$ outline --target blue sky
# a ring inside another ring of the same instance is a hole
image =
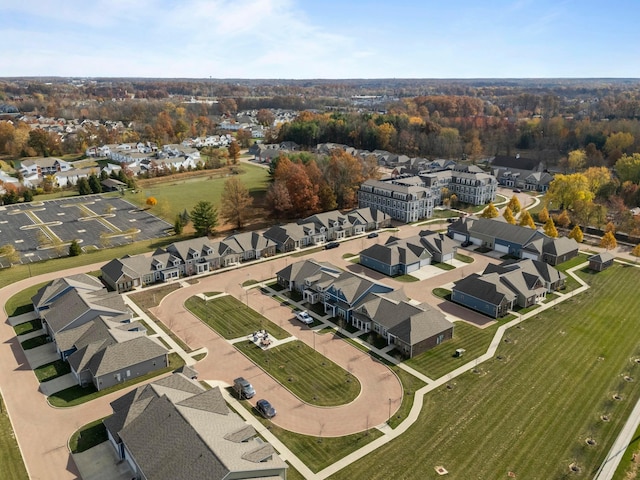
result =
[[[640,0],[408,0],[64,0],[7,0],[0,2],[0,76],[74,76],[228,78],[506,78],[539,77],[640,77]]]

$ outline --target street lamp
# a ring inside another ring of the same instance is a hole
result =
[[[388,419],[389,423],[391,419],[391,403],[392,399],[390,397],[389,399],[389,408]]]

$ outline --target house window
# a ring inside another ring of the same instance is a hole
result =
[[[444,334],[439,334],[437,338],[436,343],[438,345],[444,341]]]

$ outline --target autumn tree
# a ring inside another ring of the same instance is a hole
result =
[[[248,129],[239,129],[236,133],[236,140],[239,144],[241,148],[249,148],[251,144],[251,140],[252,136],[251,131]]]
[[[199,201],[193,208],[190,213],[190,217],[197,235],[200,236],[204,236],[210,234],[218,224],[218,215],[217,211],[211,202],[205,201]]]
[[[632,250],[630,253],[631,255],[636,257],[640,257],[640,244],[637,244]]]
[[[482,218],[496,218],[499,214],[498,210],[491,201],[488,205],[482,212],[479,216]]]
[[[568,156],[560,162],[565,171],[574,172],[579,170],[583,168],[586,162],[586,153],[583,149],[573,150],[574,151],[569,152]]]
[[[635,153],[632,155],[623,155],[615,164],[614,168],[621,182],[630,181],[636,184],[640,184],[640,153]]]
[[[519,225],[525,227],[530,227],[530,228],[535,230],[536,226],[528,210],[524,210],[521,215]]]
[[[237,163],[240,156],[241,147],[240,146],[237,141],[233,140],[229,145],[227,149],[228,151],[229,156],[233,163],[233,165]]]
[[[574,239],[576,242],[581,243],[583,242],[583,233],[581,229],[578,225],[575,225],[574,227],[567,236],[570,238]]]
[[[549,215],[547,207],[543,207],[541,211],[537,213],[539,214],[536,216],[538,217],[538,221],[542,223],[546,223],[549,218],[550,218]]]
[[[18,263],[20,260],[20,253],[16,250],[14,246],[10,244],[7,244],[0,247],[0,258],[9,263],[10,268],[14,263]]]
[[[292,208],[292,204],[287,187],[284,181],[275,181],[269,188],[266,195],[266,203],[275,217],[280,218],[287,216]]]
[[[589,190],[596,196],[603,186],[611,182],[611,172],[609,168],[605,167],[591,167],[587,169],[581,173],[586,177]]]
[[[351,208],[357,205],[357,192],[362,182],[366,179],[363,174],[363,167],[359,159],[353,156],[341,149],[334,149],[331,152],[325,172],[325,177],[327,182],[334,192],[338,208],[343,209]]]
[[[552,218],[548,218],[548,219],[543,228],[545,234],[550,237],[555,238],[558,236],[558,233]]]
[[[231,177],[225,181],[222,194],[221,209],[220,214],[227,222],[232,223],[238,228],[242,228],[248,218],[253,201],[253,199],[250,195],[248,190],[242,181],[235,177]]]
[[[507,206],[504,210],[503,215],[504,219],[509,223],[513,225],[517,224],[516,223],[516,220],[510,208]]]
[[[604,231],[608,233],[610,232],[615,234],[616,228],[613,222],[612,223],[611,221],[607,223],[604,228]]]
[[[261,109],[257,111],[256,119],[260,125],[264,125],[262,126],[268,127],[272,126],[275,120],[275,116],[270,110],[266,109]]]
[[[609,231],[604,234],[599,244],[600,248],[604,248],[607,250],[615,249],[617,246],[617,242],[615,237],[613,233]]]
[[[594,195],[591,191],[586,177],[580,173],[565,175],[559,174],[555,176],[553,181],[550,182],[548,190],[545,196],[545,200],[549,204],[553,202],[559,209],[571,209],[577,201],[589,201],[593,199]]]
[[[563,210],[554,220],[554,223],[558,225],[562,228],[566,228],[570,225],[571,221],[569,216],[567,210]]]
[[[150,207],[156,206],[158,202],[156,198],[152,196],[151,196],[146,199],[146,205],[148,205]]]
[[[511,210],[513,214],[518,214],[521,210],[522,209],[521,204],[517,196],[513,195],[509,202],[508,201],[507,207]]]

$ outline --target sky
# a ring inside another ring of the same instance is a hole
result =
[[[280,79],[331,78],[547,78],[640,77],[640,0],[204,0],[0,0],[0,77],[23,76],[189,78],[275,78]]]

